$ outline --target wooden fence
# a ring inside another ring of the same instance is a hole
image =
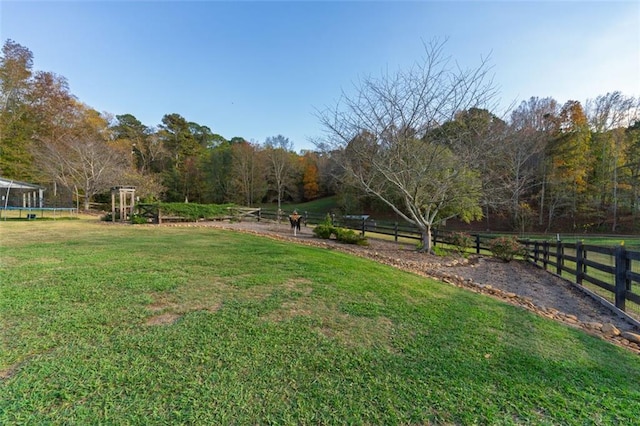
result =
[[[606,247],[587,244],[580,242],[573,243],[541,241],[519,240],[527,248],[528,260],[541,266],[546,270],[551,267],[557,275],[568,275],[572,277],[574,282],[592,289],[599,295],[612,303],[621,310],[640,314],[640,295],[637,291],[640,285],[640,252],[627,250],[623,245],[612,247]],[[631,302],[634,307],[627,307],[627,302]]]
[[[615,247],[606,247],[580,243],[567,243],[560,241],[537,241],[525,239],[518,240],[527,250],[526,260],[588,289],[593,294],[609,302],[637,319],[640,319],[640,252],[628,250],[622,245]],[[407,224],[392,222],[375,221],[365,216],[360,217],[332,215],[330,219],[334,225],[360,231],[364,235],[368,233],[391,236],[396,242],[400,241],[415,240],[417,245],[422,239],[420,230]],[[491,254],[490,243],[497,235],[485,233],[470,234],[473,240],[472,251],[478,254]],[[433,245],[451,245],[453,231],[434,230],[432,234]],[[299,212],[308,224],[317,224],[327,220],[327,215],[305,212]],[[277,218],[277,212],[262,209],[261,216],[267,218]],[[281,218],[286,219],[287,214],[281,213]]]

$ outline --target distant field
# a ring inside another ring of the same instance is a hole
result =
[[[317,213],[327,213],[337,208],[337,199],[334,195],[330,197],[326,197],[303,203],[286,203],[282,205],[283,210],[290,211],[295,209],[301,212],[307,211]],[[269,209],[277,209],[277,205],[273,203],[268,204],[262,206]]]
[[[0,424],[376,424],[633,424],[640,410],[640,363],[637,356],[589,335],[487,297],[341,253],[225,231],[204,228],[115,225],[85,220],[74,221],[0,222],[0,339]]]
[[[637,235],[633,236],[629,235],[621,236],[607,236],[583,234],[579,235],[564,234],[560,234],[560,237],[563,242],[574,243],[580,241],[586,244],[596,245],[610,247],[614,247],[623,244],[630,250],[640,250],[640,236]],[[556,241],[557,237],[554,235],[538,235],[532,234],[525,237],[532,240],[551,241]]]

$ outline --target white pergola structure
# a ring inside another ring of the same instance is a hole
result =
[[[44,208],[44,187],[37,185],[0,177],[0,189],[2,193],[3,206],[6,210],[11,190],[20,192],[22,195],[22,208]]]
[[[112,188],[111,187],[112,207],[112,222],[116,222],[116,211],[119,213],[119,217],[121,222],[125,221],[132,215],[135,204],[135,186],[117,186]],[[117,203],[116,200],[116,194],[117,196]]]

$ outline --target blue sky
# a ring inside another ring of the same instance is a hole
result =
[[[279,133],[291,139],[297,149],[314,148],[309,140],[323,134],[315,111],[334,104],[343,90],[349,92],[361,76],[408,67],[424,54],[423,41],[448,37],[445,51],[464,66],[476,67],[483,56],[490,55],[502,108],[533,96],[554,98],[561,103],[571,100],[583,101],[618,89],[628,96],[640,96],[640,1],[615,2],[573,1],[504,1],[324,2],[120,1],[0,1],[0,34],[3,43],[9,38],[29,48],[34,53],[34,69],[55,72],[67,78],[73,95],[96,110],[117,114],[131,113],[148,126],[158,126],[164,114],[177,113],[228,138],[240,136],[258,143]]]

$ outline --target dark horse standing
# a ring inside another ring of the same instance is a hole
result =
[[[300,231],[302,218],[297,212],[298,211],[294,211],[289,217],[290,222],[292,230],[294,231],[294,236],[296,233],[296,231]]]

